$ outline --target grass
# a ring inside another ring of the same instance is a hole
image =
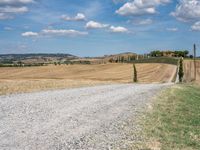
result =
[[[144,123],[145,133],[148,140],[146,147],[150,149],[175,150],[200,150],[200,86],[194,85],[178,85],[173,87],[162,93],[160,97],[158,97],[154,103],[153,108],[147,115]]]

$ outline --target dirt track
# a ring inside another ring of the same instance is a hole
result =
[[[137,116],[140,115],[147,106],[151,98],[157,94],[160,90],[169,86],[169,84],[114,84],[116,85],[111,85],[65,90],[60,90],[5,96],[0,96],[0,149],[8,150],[23,149],[41,150],[70,149],[123,149],[121,148],[127,149],[133,146],[135,143],[142,142],[141,136],[138,134],[140,128],[136,121]]]

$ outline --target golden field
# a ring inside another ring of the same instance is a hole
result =
[[[115,83],[131,83],[133,79],[133,64],[99,64],[97,65],[62,65],[58,66],[52,65],[40,67],[31,67],[11,68],[13,67],[7,68],[0,68],[0,95],[5,94],[24,92],[38,91],[43,90],[49,89],[66,88],[89,86],[100,84]],[[160,64],[136,64],[137,69],[138,73],[138,79],[140,83],[157,83],[170,82],[173,80],[176,73],[176,65]]]
[[[194,61],[192,60],[184,60],[184,81],[189,82],[190,82],[194,80],[194,71],[195,73],[194,68]],[[196,70],[197,68],[196,75],[196,82],[199,83],[200,83],[200,60],[196,60]]]

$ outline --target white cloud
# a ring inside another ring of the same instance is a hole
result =
[[[174,32],[178,31],[178,28],[168,28],[165,30],[169,31]]]
[[[144,19],[146,20],[141,20],[137,23],[140,25],[145,25],[152,24],[153,23],[152,19]]]
[[[126,3],[116,11],[117,14],[124,15],[124,16],[131,15],[140,15],[151,14],[155,14],[156,12],[156,8],[157,6],[171,2],[171,0],[133,0],[135,1],[128,2]]]
[[[86,18],[84,14],[80,13],[79,13],[75,16],[75,20],[85,20]]]
[[[35,32],[29,31],[30,32],[25,32],[21,34],[22,36],[27,37],[35,37],[39,35],[39,34]]]
[[[153,23],[153,20],[152,19],[148,19],[140,20],[142,19],[138,19],[136,20],[132,20],[134,21],[129,20],[128,23],[132,23],[138,25],[148,25]]]
[[[31,31],[22,33],[21,35],[25,37],[39,37],[37,36],[43,37],[48,36],[52,37],[57,36],[76,36],[87,35],[88,33],[89,32],[85,32],[74,30],[70,29],[72,30],[58,29],[44,29],[40,32],[33,32]]]
[[[66,21],[85,21],[86,20],[86,16],[82,13],[76,13],[78,14],[74,17],[70,17],[66,15],[62,15],[61,18]]]
[[[119,26],[116,27],[112,26],[111,25],[110,30],[111,32],[116,33],[128,33],[129,32],[127,28]]]
[[[93,21],[89,21],[86,25],[85,27],[88,29],[96,29],[105,28],[109,26],[108,24],[104,24],[97,22]]]
[[[43,29],[41,33],[42,35],[53,36],[73,36],[86,35],[89,33],[75,30],[68,30],[60,29],[56,30],[52,29],[44,29],[44,31]]]
[[[25,4],[32,3],[35,1],[33,0],[1,0],[0,3],[0,5],[14,5]]]
[[[200,31],[200,21],[199,21],[195,23],[191,26],[191,29],[194,31]]]
[[[13,19],[14,17],[14,15],[19,14],[20,14],[28,12],[28,7],[26,5],[30,4],[28,3],[33,3],[36,1],[32,0],[0,0],[0,20]]]
[[[176,6],[176,10],[170,14],[175,17],[177,20],[185,22],[192,21],[196,20],[196,21],[200,19],[200,1],[198,0],[180,0],[179,4]]]
[[[28,11],[28,8],[24,6],[22,7],[17,7],[8,6],[4,7],[0,7],[0,12],[3,13],[24,13]]]

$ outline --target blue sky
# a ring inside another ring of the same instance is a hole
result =
[[[7,53],[69,53],[80,56],[97,56],[107,54],[120,53],[127,52],[146,53],[156,49],[167,50],[174,50],[185,49],[192,50],[193,43],[196,43],[200,48],[200,0],[0,0],[0,53],[4,54]]]

